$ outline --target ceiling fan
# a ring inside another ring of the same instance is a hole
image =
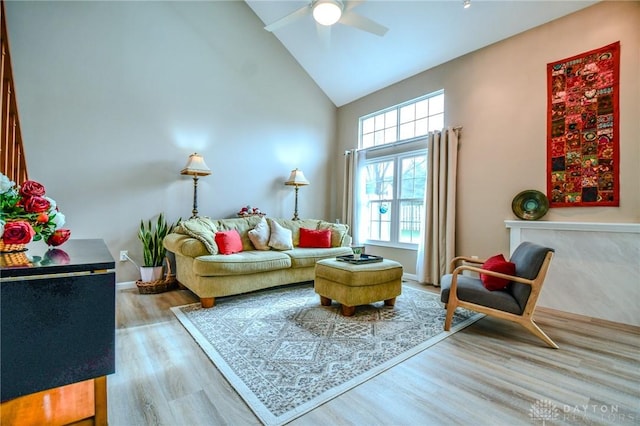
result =
[[[311,14],[318,24],[328,27],[337,23],[343,24],[349,26],[380,36],[384,36],[389,29],[378,23],[352,11],[353,8],[363,2],[361,1],[331,0],[312,0],[309,4],[304,6],[276,21],[266,26],[265,30],[272,32],[277,30],[305,16]]]

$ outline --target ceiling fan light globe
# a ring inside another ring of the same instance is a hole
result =
[[[322,25],[329,26],[334,24],[340,20],[342,13],[342,5],[340,2],[333,0],[318,0],[313,7],[313,16],[316,22]]]

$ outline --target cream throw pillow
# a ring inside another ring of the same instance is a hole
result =
[[[218,230],[216,226],[209,218],[203,217],[199,217],[180,222],[181,224],[182,230],[185,234],[197,239],[204,244],[210,254],[214,255],[218,254],[218,247],[215,241],[215,234]]]
[[[332,235],[331,239],[332,247],[339,247],[344,245],[345,238],[348,234],[349,229],[348,225],[344,224],[331,223],[324,221],[319,221],[317,228],[319,230],[330,229]]]
[[[270,236],[268,245],[272,248],[279,250],[289,250],[293,249],[292,231],[283,227],[276,222],[272,219],[267,219],[269,224],[270,232]]]
[[[270,238],[270,228],[269,224],[265,218],[263,217],[257,225],[252,229],[248,231],[248,236],[254,246],[258,250],[270,250],[269,244]]]

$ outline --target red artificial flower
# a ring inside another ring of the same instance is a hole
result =
[[[47,212],[49,209],[51,204],[46,198],[39,196],[32,196],[25,199],[24,204],[24,208],[26,212],[30,213],[34,213]]]
[[[4,228],[4,232],[2,238],[5,244],[25,244],[29,243],[34,238],[35,232],[32,226],[28,222],[24,221],[10,221],[5,224]]]
[[[37,222],[40,223],[47,223],[49,220],[49,216],[46,212],[42,212],[40,213],[39,213],[36,219]]]
[[[35,181],[29,180],[23,183],[20,189],[20,194],[25,197],[39,196],[40,197],[45,195],[45,187],[41,184]]]
[[[59,246],[65,242],[69,239],[71,234],[70,230],[66,229],[57,229],[47,240],[47,244],[53,246]],[[5,228],[6,230],[6,225]]]

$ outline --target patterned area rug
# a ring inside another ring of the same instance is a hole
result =
[[[265,425],[280,425],[288,422],[401,362],[478,320],[482,315],[459,309],[454,317],[451,333],[443,331],[445,311],[437,295],[405,286],[394,307],[385,307],[383,302],[357,307],[354,317],[342,317],[337,303],[329,307],[322,307],[311,283],[300,286],[288,287],[220,299],[213,309],[202,309],[198,303],[172,308],[176,316],[217,367]]]

